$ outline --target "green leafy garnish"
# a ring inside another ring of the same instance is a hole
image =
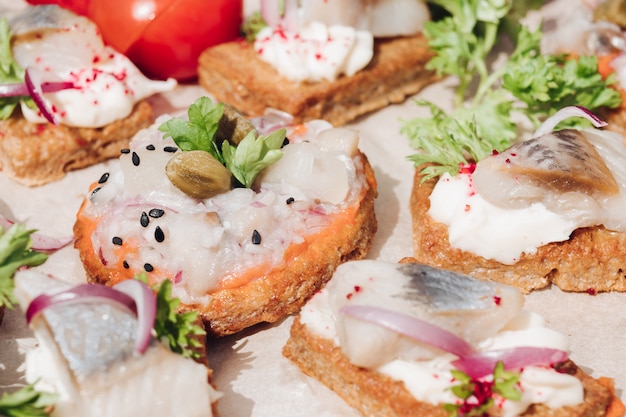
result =
[[[47,258],[46,254],[31,250],[32,241],[30,236],[35,230],[27,230],[25,226],[21,224],[14,224],[4,232],[0,226],[0,306],[6,306],[11,309],[16,302],[13,294],[14,286],[13,277],[15,273],[20,267],[27,266],[36,266],[45,262]]]
[[[422,100],[417,100],[417,104],[430,107],[432,117],[406,120],[400,130],[418,152],[408,157],[417,166],[428,164],[422,171],[423,181],[446,172],[456,176],[462,165],[474,163],[495,151],[501,151],[509,147],[518,135],[517,125],[511,121],[514,114],[526,119],[536,128],[544,120],[565,106],[576,105],[593,110],[604,107],[617,107],[621,101],[620,93],[611,87],[616,79],[612,76],[605,80],[599,75],[597,57],[581,57],[569,60],[563,55],[540,54],[541,28],[533,32],[524,26],[520,26],[514,51],[504,64],[493,70],[488,69],[487,58],[495,44],[499,28],[511,10],[512,0],[432,0],[449,12],[449,17],[426,23],[424,32],[435,55],[428,64],[428,68],[436,71],[439,76],[456,76],[460,80],[455,92],[455,108],[447,114],[432,103]]]
[[[180,304],[180,299],[171,296],[172,286],[172,282],[166,279],[162,283],[154,285],[152,288],[156,293],[157,305],[157,312],[154,326],[154,330],[158,339],[167,344],[172,351],[180,354],[186,357],[195,359],[201,357],[202,354],[199,349],[203,346],[198,338],[207,334],[205,330],[197,324],[198,320],[198,312],[192,312],[179,313],[178,308]],[[145,272],[134,277],[147,284],[148,282]]]
[[[252,131],[236,146],[232,145],[227,141],[217,142],[215,137],[224,111],[223,103],[215,103],[207,97],[200,97],[188,109],[188,121],[178,118],[171,119],[159,126],[159,130],[165,133],[164,138],[171,137],[182,151],[201,150],[208,152],[216,159],[226,166],[234,177],[245,187],[251,187],[256,177],[262,170],[282,157],[281,147],[285,138],[286,130],[281,128],[267,136],[259,135]]]
[[[488,378],[480,379],[474,379],[463,372],[458,370],[452,370],[451,372],[454,379],[461,383],[450,388],[454,395],[463,401],[459,404],[445,404],[444,408],[451,413],[449,414],[453,417],[461,416],[466,417],[481,417],[485,415],[490,407],[494,404],[494,395],[514,401],[518,401],[523,397],[518,387],[519,377],[518,373],[506,371],[502,362],[500,360],[495,366],[492,380]]]
[[[35,391],[34,385],[30,384],[25,386],[18,390],[12,393],[4,393],[0,399],[0,415],[8,417],[44,417],[49,415],[52,407],[57,399],[57,395],[49,393]]]
[[[256,38],[259,32],[264,28],[268,26],[261,14],[260,11],[256,11],[246,18],[243,25],[241,30],[243,35],[248,42],[253,42]]]
[[[254,132],[248,133],[240,143],[236,147],[225,141],[222,146],[222,153],[226,166],[237,180],[245,187],[249,188],[258,174],[266,167],[279,160],[282,156],[280,149],[283,143],[286,132],[284,128],[273,132],[267,137],[260,135],[257,139]]]
[[[0,83],[5,84],[22,83],[24,79],[24,71],[13,58],[11,47],[11,37],[6,17],[0,20]],[[0,98],[0,120],[5,120],[10,117],[18,103],[25,98],[21,96],[15,96],[13,97],[4,97]]]

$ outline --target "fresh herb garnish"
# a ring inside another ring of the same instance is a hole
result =
[[[268,26],[261,14],[259,10],[247,17],[241,29],[243,35],[248,42],[253,42],[256,38],[259,32],[264,28]]]
[[[200,97],[188,109],[188,121],[178,118],[171,119],[159,126],[159,130],[165,133],[164,138],[171,137],[182,151],[201,150],[208,152],[216,159],[226,166],[237,180],[246,187],[250,187],[256,177],[264,168],[277,161],[282,155],[281,147],[285,138],[286,129],[279,129],[268,136],[258,135],[254,131],[249,133],[237,146],[231,145],[227,140],[219,144],[216,140],[216,133],[225,108],[222,103],[215,103],[207,97]]]
[[[20,267],[27,266],[36,266],[45,262],[47,258],[46,254],[31,250],[32,241],[30,236],[35,230],[27,230],[25,226],[21,224],[14,224],[4,232],[0,226],[0,307],[5,306],[11,308],[17,302],[13,295],[14,285],[13,277],[15,273]]]
[[[488,409],[494,404],[494,394],[509,400],[517,401],[521,399],[522,395],[518,387],[519,378],[519,374],[514,372],[505,371],[503,363],[499,360],[494,369],[493,378],[474,379],[463,372],[458,370],[452,370],[451,372],[454,379],[461,383],[450,388],[456,397],[463,401],[459,404],[445,404],[444,408],[451,413],[451,416],[476,417],[481,417],[487,414]]]
[[[162,283],[154,285],[152,288],[156,293],[157,305],[157,312],[155,322],[153,327],[157,338],[168,345],[173,352],[178,353],[185,357],[196,359],[203,356],[199,349],[204,345],[197,338],[206,335],[205,330],[197,324],[198,320],[198,313],[193,311],[182,313],[177,312],[180,304],[180,299],[171,296],[172,288],[172,282],[166,279]],[[148,284],[146,273],[141,273],[134,277]]]
[[[0,399],[0,415],[8,417],[45,417],[49,415],[53,406],[57,399],[57,395],[51,393],[39,392],[34,388],[34,385],[29,384],[12,393],[4,393]]]
[[[563,55],[545,55],[540,53],[541,29],[533,32],[522,25],[519,30],[515,50],[504,64],[490,71],[487,65],[487,57],[495,45],[499,25],[510,10],[512,1],[446,0],[432,0],[451,14],[439,21],[427,22],[424,32],[435,55],[428,64],[428,68],[434,70],[441,76],[456,76],[460,80],[455,93],[455,108],[448,114],[428,101],[418,100],[417,104],[430,107],[432,118],[416,118],[405,121],[401,129],[418,153],[408,157],[415,165],[432,164],[423,169],[423,181],[446,172],[456,176],[461,165],[476,162],[495,151],[501,151],[509,147],[518,135],[516,124],[512,122],[512,115],[517,113],[537,127],[543,120],[563,107],[576,104],[592,110],[602,107],[616,107],[621,103],[620,93],[610,87],[615,81],[613,75],[604,81],[599,74],[596,57],[583,57],[568,59]]]
[[[11,47],[11,36],[6,18],[0,19],[0,83],[5,84],[22,83],[24,80],[24,71],[13,58]],[[0,97],[0,120],[5,120],[10,117],[18,103],[26,97],[21,96],[14,96],[10,97]]]
[[[267,136],[260,135],[257,138],[254,132],[248,133],[240,143],[236,147],[225,141],[222,145],[222,154],[226,166],[237,180],[245,187],[249,188],[258,174],[266,167],[279,160],[282,156],[281,147],[285,137],[285,129],[280,129]]]

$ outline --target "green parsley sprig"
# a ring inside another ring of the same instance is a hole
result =
[[[214,103],[209,97],[200,97],[188,109],[188,121],[178,118],[172,118],[159,126],[159,130],[165,133],[164,138],[171,137],[182,151],[201,150],[208,152],[216,159],[226,166],[234,177],[245,187],[251,187],[256,177],[262,170],[282,157],[281,147],[286,135],[286,129],[280,129],[273,132],[269,136],[258,135],[253,131],[247,134],[241,142],[236,146],[224,141],[219,144],[216,140],[216,135],[224,110],[224,105],[220,103]]]
[[[510,400],[517,401],[523,397],[518,387],[519,377],[518,373],[506,371],[502,362],[499,360],[494,369],[493,376],[493,380],[484,379],[482,380],[474,379],[463,372],[458,370],[452,370],[451,372],[454,379],[461,383],[450,388],[454,395],[463,401],[459,404],[445,404],[444,407],[449,412],[452,417],[481,417],[487,414],[488,409],[494,404],[494,394]]]
[[[153,329],[154,329],[157,338],[168,345],[173,352],[178,353],[186,357],[195,359],[201,357],[202,353],[198,350],[203,346],[198,337],[204,337],[206,334],[205,330],[197,324],[198,320],[198,312],[192,312],[179,313],[178,308],[180,304],[180,300],[176,297],[172,297],[172,282],[166,279],[162,283],[154,285],[152,288],[156,294],[157,306],[157,313]],[[145,272],[134,277],[147,284],[148,282]]]
[[[541,54],[541,29],[534,31],[520,25],[514,51],[503,65],[494,70],[488,68],[487,59],[495,44],[499,27],[511,10],[512,0],[431,0],[449,12],[450,16],[426,24],[424,32],[435,55],[427,66],[441,76],[455,76],[460,80],[455,93],[454,109],[448,114],[430,102],[418,99],[417,104],[430,107],[432,117],[405,120],[400,130],[418,152],[408,157],[415,165],[430,164],[422,172],[424,181],[445,172],[455,175],[459,172],[460,165],[476,162],[495,151],[501,151],[509,147],[518,135],[516,124],[512,122],[513,115],[518,114],[536,127],[546,118],[567,105],[578,105],[593,110],[604,107],[617,107],[621,101],[620,94],[610,86],[616,81],[614,77],[603,80],[598,71],[597,60],[594,56],[568,60],[565,56]]]
[[[32,250],[31,247],[32,241],[30,236],[35,230],[27,230],[24,224],[14,224],[4,232],[0,226],[0,307],[4,306],[11,308],[17,302],[13,294],[14,286],[13,276],[18,269],[24,266],[36,266],[41,264],[46,261],[48,255]]]
[[[57,395],[51,393],[41,392],[37,391],[32,384],[23,387],[12,393],[4,393],[0,399],[0,415],[8,417],[44,417],[49,416],[53,406],[57,399]]]

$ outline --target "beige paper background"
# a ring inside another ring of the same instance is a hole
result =
[[[281,355],[281,349],[287,337],[292,317],[272,325],[260,325],[241,334],[210,342],[209,354],[215,373],[215,382],[224,396],[219,402],[219,413],[225,417],[276,417],[349,416],[358,415],[325,387],[303,375]],[[401,105],[394,105],[360,119],[349,126],[360,131],[360,147],[368,156],[376,173],[379,189],[376,210],[379,226],[369,258],[396,261],[412,253],[408,203],[412,182],[413,166],[406,158],[412,151],[406,138],[399,134],[400,120],[427,115],[425,111],[410,100]],[[528,308],[545,316],[550,326],[567,335],[571,342],[571,357],[593,376],[614,376],[620,397],[625,400],[626,366],[626,294],[608,293],[594,295],[565,293],[553,288],[528,295],[526,304]],[[90,183],[98,179],[112,161],[66,175],[61,181],[37,188],[21,187],[0,174],[0,213],[13,217],[49,235],[65,236],[71,233],[75,214]],[[0,329],[0,392],[22,382],[18,369],[23,359],[22,351],[33,343],[32,336],[25,327],[20,310],[9,311]],[[84,273],[76,252],[72,247],[67,247],[50,257],[49,261],[38,268],[69,281],[84,281]],[[180,86],[175,92],[151,98],[158,113],[181,111],[204,91],[197,85]],[[428,88],[419,95],[445,106],[450,102],[452,82],[447,81]]]

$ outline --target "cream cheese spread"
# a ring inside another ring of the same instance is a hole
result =
[[[287,32],[280,28],[265,27],[257,36],[254,47],[260,58],[274,67],[281,75],[290,80],[298,82],[307,81],[314,82],[324,80],[332,81],[342,74],[350,76],[365,67],[373,57],[373,37],[370,32],[358,30],[348,26],[334,25],[328,26],[320,22],[311,22],[302,26],[299,32]]]
[[[156,93],[169,91],[175,88],[177,84],[175,80],[157,81],[146,78],[128,58],[108,47],[108,59],[95,63],[92,67],[78,68],[67,74],[54,74],[60,79],[73,82],[76,88],[45,94],[45,98],[53,114],[60,124],[76,127],[98,128],[124,118],[130,115],[136,103]],[[48,123],[37,108],[33,109],[22,103],[21,107],[22,113],[27,120],[34,123]]]

